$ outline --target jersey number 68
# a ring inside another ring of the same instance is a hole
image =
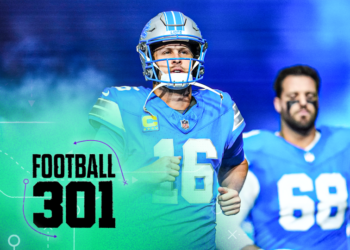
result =
[[[307,195],[293,195],[293,189],[298,188],[302,192],[313,192],[314,188],[313,181],[310,177],[303,173],[297,174],[289,174],[283,175],[281,179],[277,182],[280,213],[279,223],[285,230],[292,231],[306,231],[312,227],[316,223],[324,230],[328,230],[337,229],[341,227],[344,221],[344,216],[347,206],[348,193],[347,190],[346,181],[340,173],[325,173],[318,176],[315,180],[315,189],[318,202],[316,202]],[[295,216],[295,211],[298,210],[302,214],[299,216]]]

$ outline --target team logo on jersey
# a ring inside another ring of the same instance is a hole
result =
[[[181,121],[181,127],[186,130],[189,129],[189,121],[184,119],[182,120]]]
[[[146,115],[142,117],[143,132],[147,132],[158,131],[159,129],[159,125],[157,116]]]

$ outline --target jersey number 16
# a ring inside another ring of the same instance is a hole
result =
[[[213,178],[214,170],[212,164],[208,163],[197,163],[197,153],[206,153],[206,159],[217,159],[217,150],[210,139],[188,139],[183,146],[183,162],[181,172],[181,195],[188,203],[209,203],[213,197]],[[155,203],[178,204],[178,189],[173,189],[173,182],[165,182],[160,184],[159,189],[153,193],[153,202]],[[154,147],[154,156],[160,158],[166,156],[174,156],[174,146],[173,139],[161,139]],[[196,189],[196,178],[202,178],[204,183],[204,188],[200,189]]]

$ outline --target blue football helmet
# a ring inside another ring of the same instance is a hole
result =
[[[201,32],[194,21],[180,12],[174,11],[169,11],[167,12],[162,12],[148,22],[144,28],[141,34],[137,50],[140,55],[144,75],[146,80],[162,83],[161,85],[171,89],[177,90],[186,88],[193,83],[203,79],[204,71],[204,59],[208,46],[206,40],[202,38]],[[155,45],[173,41],[186,42],[191,45],[193,56],[193,58],[170,58],[154,60],[151,49]],[[190,60],[188,73],[171,73],[170,71],[169,60]],[[160,70],[156,63],[159,61],[166,61],[168,66],[168,73],[166,74]],[[160,79],[158,72],[160,72],[161,76]]]
[[[142,65],[143,71],[146,81],[158,82],[160,84],[153,88],[146,99],[143,109],[146,112],[152,115],[146,108],[146,105],[149,97],[157,88],[164,87],[175,90],[180,90],[186,88],[191,85],[210,90],[219,95],[222,102],[223,96],[221,93],[214,90],[209,87],[197,82],[198,81],[203,79],[204,71],[204,60],[208,45],[205,39],[203,39],[200,30],[194,21],[180,12],[174,11],[170,11],[166,12],[162,12],[148,22],[142,31],[138,45],[136,47],[137,52],[139,53]],[[167,58],[155,60],[152,55],[152,49],[160,45],[175,41],[176,42],[182,42],[188,44],[193,54],[193,58]],[[188,73],[171,73],[169,62],[173,60],[190,60]],[[168,69],[168,73],[163,73],[155,62],[166,61]]]

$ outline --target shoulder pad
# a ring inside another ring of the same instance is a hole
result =
[[[207,110],[208,109],[213,111],[215,110],[221,114],[223,114],[229,111],[231,111],[234,103],[229,94],[216,89],[215,90],[223,95],[223,99],[221,101],[221,97],[215,93],[209,90],[200,90],[197,92],[193,93],[193,96],[196,97],[196,95],[200,95],[202,98]]]
[[[213,104],[214,102],[215,106],[221,107],[219,105],[228,107],[228,106],[232,107],[232,102],[233,102],[229,94],[216,89],[214,90],[223,95],[223,99],[221,101],[221,97],[217,94],[209,90],[203,89],[201,89],[194,93],[193,92],[194,97],[197,95],[201,95],[203,98],[203,100],[207,101]]]
[[[221,96],[209,90],[200,90],[192,95],[195,97],[197,96],[201,103],[204,108],[204,116],[207,123],[215,122],[221,116],[220,121],[223,121],[227,127],[227,133],[229,133],[226,147],[231,147],[231,143],[233,143],[237,137],[243,130],[245,126],[244,118],[243,117],[237,106],[228,93],[219,90],[215,90],[223,96],[221,100]]]
[[[121,110],[132,113],[137,113],[137,109],[142,111],[143,102],[147,96],[147,90],[143,87],[134,87],[124,86],[122,87],[114,87],[106,88],[89,113],[89,120],[91,125],[96,128],[99,128],[101,124],[106,126],[117,132],[123,131],[125,132],[124,124],[122,118],[122,112]]]
[[[243,133],[244,145],[244,149],[247,151],[259,151],[264,150],[267,148],[269,148],[268,145],[273,144],[277,138],[275,134],[269,131],[265,130],[255,130],[245,133]]]
[[[199,90],[198,93],[202,96],[203,102],[205,106],[206,111],[208,111],[213,119],[215,119],[219,116],[220,116],[229,112],[232,112],[233,119],[234,121],[233,122],[232,131],[236,130],[243,122],[244,124],[244,119],[236,104],[231,98],[229,94],[216,89],[215,91],[219,92],[223,95],[223,99],[221,101],[221,97],[215,93],[211,91],[207,90]]]
[[[324,131],[328,131],[331,134],[335,134],[333,135],[339,134],[348,135],[349,137],[350,133],[350,127],[342,127],[338,126],[340,127],[330,126],[322,126],[318,128],[322,131],[320,132]]]
[[[327,140],[329,145],[336,145],[337,150],[341,150],[347,147],[349,147],[350,141],[350,128],[344,127],[334,127],[322,126],[318,129],[321,131],[321,139],[323,135],[324,136],[328,137]]]
[[[218,91],[223,94],[222,107],[224,107],[224,109],[233,110],[234,119],[232,131],[236,130],[243,122],[244,124],[244,119],[237,105],[232,99],[230,95],[228,93],[217,90]]]
[[[141,86],[140,87],[122,86],[116,86],[118,87],[113,87],[107,88],[103,91],[101,96],[100,98],[106,99],[114,102],[118,104],[120,109],[128,111],[132,113],[142,109],[144,102],[150,90],[145,88]]]

